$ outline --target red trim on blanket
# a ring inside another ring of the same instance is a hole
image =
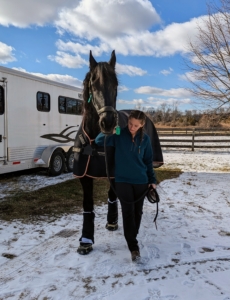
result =
[[[85,176],[95,179],[107,179],[108,177],[96,177],[86,174],[87,172],[90,160],[90,156],[89,154],[84,174],[80,176],[74,175],[75,178],[81,178]],[[90,138],[86,132],[85,133],[84,126],[84,120],[83,118],[82,125],[82,130],[85,135],[88,139],[91,146],[92,142],[96,139],[90,139]],[[114,179],[114,177],[110,177],[112,179]]]

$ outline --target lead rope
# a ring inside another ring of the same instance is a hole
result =
[[[147,197],[149,202],[153,204],[156,203],[156,213],[155,217],[153,221],[155,224],[157,230],[157,225],[156,221],[158,216],[158,209],[159,211],[158,203],[160,202],[160,198],[158,192],[157,193],[156,189],[150,188],[150,190],[153,189],[154,191],[154,195],[155,195],[154,199],[153,199],[149,197],[149,198]]]

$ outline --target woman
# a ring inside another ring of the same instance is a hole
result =
[[[145,195],[145,193],[150,186],[156,189],[156,180],[152,165],[153,159],[152,148],[149,136],[142,131],[145,124],[146,116],[142,111],[136,110],[130,113],[127,127],[121,129],[120,135],[113,134],[107,138],[106,145],[109,146],[115,147],[115,185],[116,193],[121,203],[123,221],[124,235],[129,249],[131,253],[132,260],[135,261],[140,258],[140,252],[137,239],[137,235],[140,227],[143,210],[143,206]],[[103,146],[104,142],[104,134],[99,134],[95,141],[99,146]]]

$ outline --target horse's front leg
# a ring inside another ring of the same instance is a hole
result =
[[[92,245],[94,242],[94,220],[95,216],[94,211],[93,190],[93,179],[88,177],[82,177],[84,178],[80,178],[80,180],[83,190],[83,225],[81,238],[79,239],[80,243],[80,245],[77,251],[80,254],[87,254],[91,251],[93,250]]]
[[[118,201],[117,196],[114,190],[115,188],[115,183],[114,179],[111,179],[112,187],[110,185],[110,188],[108,192],[108,207],[107,220],[106,229],[111,230],[109,231],[114,231],[118,229]]]

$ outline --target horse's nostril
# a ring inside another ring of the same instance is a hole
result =
[[[114,114],[109,114],[111,113],[107,114],[105,115],[107,116],[102,116],[99,122],[100,127],[102,132],[107,132],[111,133],[113,130],[116,124],[116,120],[114,116]]]
[[[101,127],[104,128],[105,128],[106,125],[104,119],[101,121]]]

